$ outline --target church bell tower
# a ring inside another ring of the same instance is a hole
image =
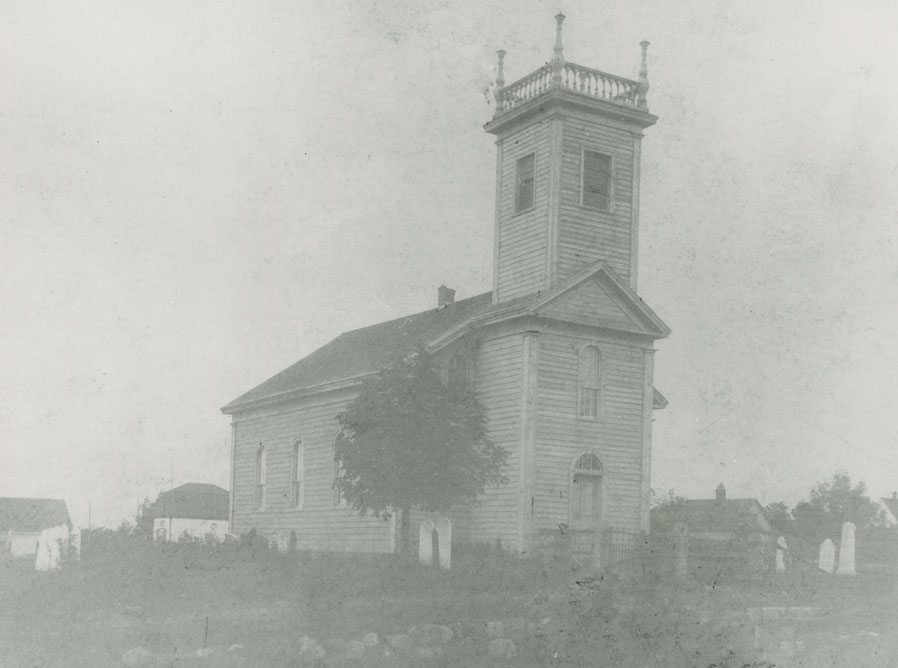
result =
[[[648,112],[646,98],[648,87],[646,60],[648,42],[643,41],[638,80],[627,79],[565,61],[562,42],[563,14],[556,17],[556,39],[551,62],[509,85],[504,84],[504,51],[498,51],[498,74],[495,93],[496,109],[493,119],[484,126],[486,131],[497,136],[497,170],[493,300],[497,304],[550,288],[602,260],[631,288],[636,290],[639,210],[640,152],[642,132],[658,119]]]

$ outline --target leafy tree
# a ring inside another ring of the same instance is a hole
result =
[[[843,471],[839,471],[828,481],[819,482],[811,491],[809,501],[801,501],[792,511],[796,527],[799,531],[837,536],[843,523],[847,521],[852,522],[860,529],[883,525],[885,520],[883,511],[866,495],[866,484],[862,480],[853,486],[849,475]]]
[[[675,493],[673,489],[669,490],[666,495],[658,495],[653,488],[650,493],[651,514],[650,519],[650,528],[652,532],[668,532],[673,530],[674,524],[682,519],[686,498]]]
[[[472,390],[462,390],[443,379],[429,354],[419,351],[364,381],[357,397],[337,418],[341,429],[335,445],[335,459],[342,466],[338,482],[340,494],[362,515],[370,513],[377,517],[396,509],[401,513],[401,550],[408,552],[411,508],[444,513],[454,506],[472,502],[488,485],[508,482],[503,472],[509,453],[493,443],[487,437],[485,412]]]
[[[763,513],[774,529],[780,532],[785,532],[792,529],[794,521],[788,507],[783,501],[771,503],[763,507]]]
[[[153,538],[153,533],[154,521],[157,515],[157,501],[150,503],[149,498],[145,498],[140,507],[140,510],[133,527],[134,534],[145,538]]]

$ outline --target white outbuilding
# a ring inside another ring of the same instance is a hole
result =
[[[0,497],[0,554],[18,558],[34,558],[36,570],[47,571],[59,567],[64,551],[72,547],[72,524],[64,499],[51,499]]]

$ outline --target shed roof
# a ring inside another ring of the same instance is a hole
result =
[[[229,508],[229,491],[216,485],[204,483],[187,483],[171,490],[161,493],[154,506],[154,512],[160,517],[166,517],[206,520],[227,520]]]
[[[33,533],[64,524],[71,528],[72,523],[64,500],[55,499],[0,497],[0,532],[12,532]]]

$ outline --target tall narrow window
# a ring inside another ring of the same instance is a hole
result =
[[[533,207],[534,203],[535,161],[535,154],[531,153],[517,160],[516,167],[515,213],[524,211]]]
[[[602,466],[597,456],[591,454],[587,454],[580,457],[574,465],[570,498],[570,511],[571,527],[575,529],[588,530],[594,530],[600,527],[602,513],[602,497],[601,493],[602,473]]]
[[[332,503],[336,506],[345,503],[342,493],[342,483],[345,476],[341,461],[336,456],[336,451],[334,454],[334,469],[332,490],[333,494]]]
[[[260,445],[256,453],[255,472],[255,509],[260,510],[265,508],[266,494],[267,462],[266,451],[263,445]]]
[[[578,367],[579,379],[579,416],[586,418],[598,419],[601,417],[602,383],[602,361],[601,354],[598,348],[594,346],[585,346],[580,350]]]
[[[298,439],[294,444],[292,464],[292,488],[291,501],[294,508],[301,509],[303,506],[304,482],[304,446],[302,440]]]
[[[584,151],[582,163],[581,206],[607,211],[610,210],[611,203],[612,173],[612,161],[611,156],[593,151]]]

